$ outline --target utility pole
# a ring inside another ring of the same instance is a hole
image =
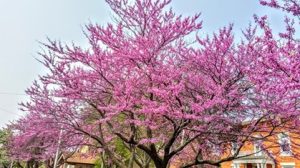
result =
[[[57,150],[56,151],[54,163],[53,168],[57,168],[58,161],[58,157],[60,148],[62,133],[62,129],[60,129],[59,137],[58,142]]]
[[[10,167],[10,168],[14,168],[13,167],[14,160],[11,160]]]

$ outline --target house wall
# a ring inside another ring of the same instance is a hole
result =
[[[265,140],[267,141],[263,143],[263,144],[267,150],[268,151],[273,155],[276,162],[275,163],[274,168],[283,168],[283,165],[290,164],[294,164],[295,166],[293,167],[298,168],[300,168],[300,139],[298,134],[289,133],[289,137],[291,142],[291,147],[292,155],[290,156],[283,156],[281,153],[280,148],[277,142],[279,141],[278,136],[272,136]],[[251,143],[247,143],[241,150],[240,152],[254,152],[254,145]],[[225,162],[221,164],[221,168],[233,168],[233,161],[228,161],[230,162]],[[241,163],[240,168],[251,168],[251,166],[246,164],[242,164]],[[267,163],[267,168],[272,168],[272,165],[268,164]],[[227,156],[231,153],[232,152],[228,153],[227,152]],[[225,157],[226,157],[226,156],[222,156]]]

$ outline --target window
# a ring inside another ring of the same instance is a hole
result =
[[[262,149],[260,144],[259,143],[255,143],[254,146],[254,155],[257,156],[262,156],[263,152],[262,154]]]
[[[263,143],[262,138],[264,136],[260,135],[255,135],[254,148],[254,155],[257,156],[262,156],[263,154],[263,145],[262,147]]]
[[[217,156],[221,155],[221,151],[219,147],[217,145],[210,143],[208,143],[209,147],[211,150],[211,154],[213,155],[217,155]]]
[[[281,152],[281,155],[291,155],[291,152],[290,139],[287,133],[280,133],[279,136],[279,144]]]
[[[238,144],[236,142],[232,142],[231,145],[231,153],[232,155],[236,154],[236,153],[238,149]]]

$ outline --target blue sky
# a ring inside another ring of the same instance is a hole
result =
[[[112,14],[108,7],[103,0],[5,0],[0,0],[0,92],[0,127],[6,125],[4,124],[17,118],[23,113],[18,110],[18,103],[28,98],[24,95],[24,90],[31,85],[32,81],[37,78],[37,76],[43,72],[43,67],[34,59],[40,57],[35,53],[40,50],[40,45],[37,41],[45,41],[46,37],[64,42],[74,42],[77,44],[85,45],[86,41],[82,32],[83,26],[87,23],[92,22],[100,24],[104,24],[111,20]],[[272,26],[276,30],[283,29],[282,21],[283,17],[280,12],[259,5],[258,0],[174,0],[171,4],[172,8],[179,14],[190,15],[201,12],[203,21],[203,30],[200,34],[210,33],[230,23],[234,23],[235,27],[236,36],[240,36],[240,30],[246,27],[252,19],[253,14],[264,15],[269,14]]]

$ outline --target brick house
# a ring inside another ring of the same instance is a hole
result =
[[[299,135],[297,134],[282,131],[274,135],[269,138],[263,142],[255,144],[256,143],[248,143],[243,146],[240,151],[238,155],[243,157],[230,161],[222,163],[221,166],[223,168],[300,168],[300,142]],[[236,148],[235,144],[231,144],[231,153],[233,153]]]

